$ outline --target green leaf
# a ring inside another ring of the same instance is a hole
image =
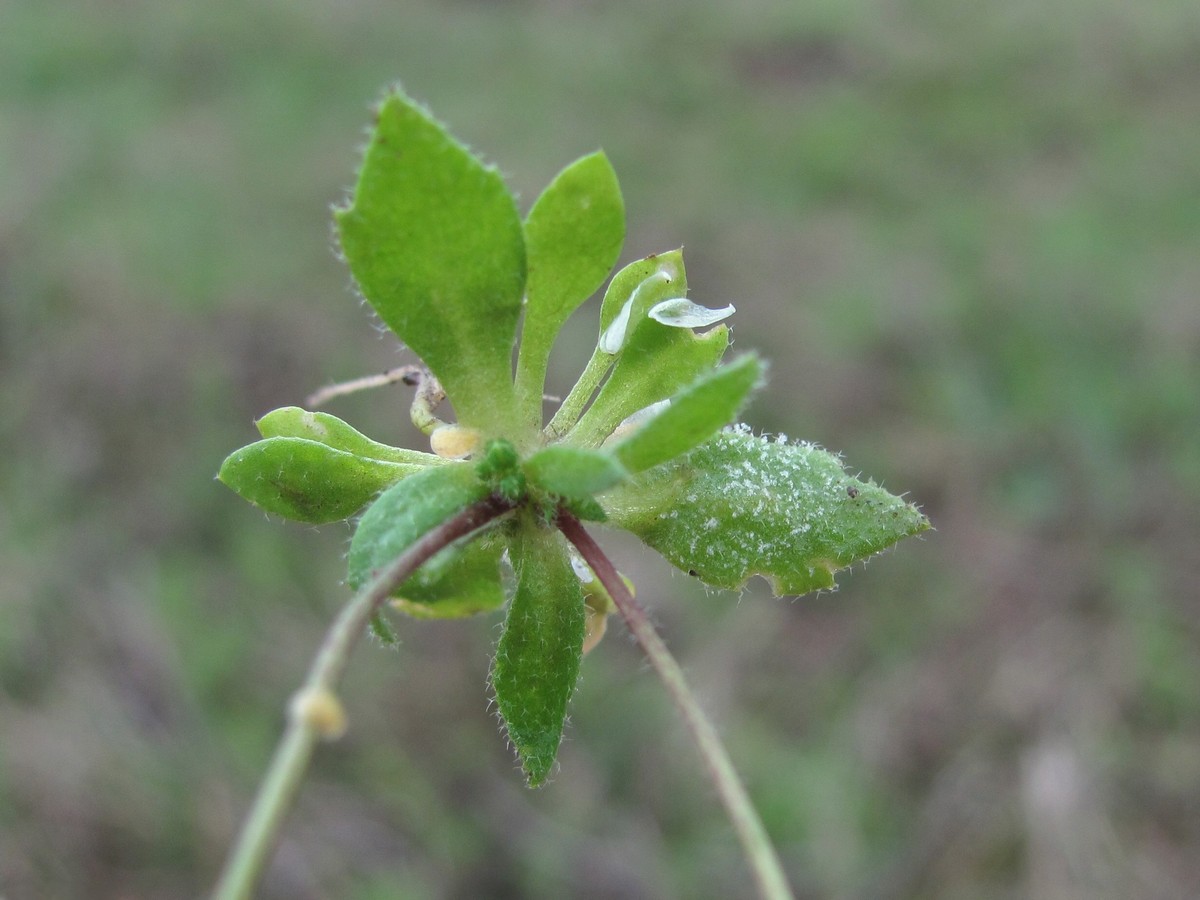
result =
[[[490,489],[479,480],[470,464],[460,463],[425,469],[385,491],[363,515],[352,539],[348,563],[348,584],[358,590],[423,535],[469,505],[486,497]],[[455,618],[500,607],[504,600],[499,571],[502,542],[487,534],[448,546],[425,563],[395,591],[397,609],[422,618]]]
[[[850,477],[837,457],[812,444],[769,440],[737,429],[723,432],[685,456],[648,471],[605,496],[605,507],[613,522],[633,532],[678,567],[719,588],[740,588],[752,575],[764,576],[778,596],[834,587],[834,572],[931,527],[919,510],[875,484]]]
[[[760,379],[762,365],[755,355],[747,354],[734,362],[702,376],[670,400],[670,404],[613,447],[614,454],[629,472],[638,472],[662,463],[698,446],[735,418],[745,400]]]
[[[377,442],[367,437],[339,418],[322,412],[311,412],[298,407],[277,408],[254,423],[264,438],[279,437],[294,437],[312,440],[363,458],[420,466],[445,464],[447,460],[432,454],[405,448],[399,448]]]
[[[571,313],[601,285],[620,254],[625,232],[624,206],[615,173],[602,151],[583,157],[563,170],[539,197],[527,217],[524,228],[528,260],[525,314],[518,367],[518,383],[527,403],[539,417],[546,367],[552,343]]]
[[[669,397],[715,366],[728,346],[728,329],[723,324],[699,336],[688,330],[666,326],[645,318],[621,352],[611,373],[592,404],[569,434],[571,443],[583,446],[597,446],[613,433],[617,426],[633,413]]]
[[[602,301],[600,316],[600,348],[609,355],[619,352],[640,323],[654,306],[668,299],[682,297],[686,294],[687,286],[682,250],[674,250],[659,254],[652,254],[625,267],[613,277]]]
[[[500,576],[501,558],[505,548],[503,541],[486,534],[462,546],[451,546],[434,555],[398,590],[392,603],[393,608],[419,619],[449,619],[466,617],[500,608],[506,600]]]
[[[552,433],[569,433],[571,444],[596,447],[612,434],[615,428],[630,415],[671,396],[716,365],[728,344],[728,328],[722,324],[699,336],[676,323],[666,324],[649,317],[652,310],[666,302],[681,298],[687,287],[681,250],[650,256],[626,267],[612,279],[602,307],[600,343],[589,369],[593,368],[597,357],[616,355],[615,365],[590,407],[568,432],[567,427],[583,403],[574,389],[551,425]]]
[[[550,494],[571,498],[584,498],[605,490],[620,482],[627,475],[621,464],[609,453],[558,444],[546,447],[536,453],[525,462],[524,468],[528,481]]]
[[[525,252],[520,218],[511,196],[495,168],[485,166],[453,138],[427,112],[396,91],[381,104],[351,205],[335,213],[343,253],[363,294],[389,328],[416,352],[439,380],[455,406],[460,422],[496,435],[510,425],[514,411],[511,358],[525,280]]]
[[[519,504],[526,496],[526,478],[520,466],[520,457],[512,443],[503,439],[493,439],[486,444],[483,455],[476,464],[476,473],[481,480],[488,484],[492,491],[513,504]]]
[[[235,451],[222,464],[217,477],[242,497],[269,512],[298,521],[319,524],[348,518],[364,506],[380,491],[414,473],[424,470],[425,466],[364,458],[303,437],[269,437]]]
[[[594,497],[564,498],[563,506],[573,515],[580,520],[587,521],[606,522],[608,517],[602,505]]]
[[[379,642],[386,646],[393,647],[399,645],[399,639],[396,635],[383,611],[377,610],[371,617],[369,624],[370,631]]]
[[[577,423],[585,407],[635,330],[653,306],[662,301],[686,293],[686,278],[681,250],[660,254],[653,254],[626,266],[611,279],[602,302],[600,316],[600,333],[597,345],[583,372],[545,430],[548,437],[557,438],[570,432]]]
[[[582,652],[585,619],[584,602],[580,581],[572,568],[564,538],[555,530],[542,528],[527,518],[523,523],[511,551],[518,582],[493,664],[492,683],[498,706],[510,739],[519,754],[530,786],[542,785],[551,771],[561,739],[568,703],[577,682]]]

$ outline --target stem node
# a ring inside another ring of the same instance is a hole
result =
[[[317,739],[336,739],[345,728],[345,715],[334,689],[348,665],[349,655],[381,604],[423,563],[440,550],[509,511],[512,505],[492,496],[462,510],[417,540],[349,601],[331,625],[310,668],[306,682],[289,703],[288,724],[213,894],[213,900],[246,900],[250,898],[275,844],[284,818],[296,796]]]

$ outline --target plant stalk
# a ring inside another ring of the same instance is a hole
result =
[[[662,681],[691,733],[728,816],[736,832],[757,885],[759,896],[765,900],[793,900],[780,860],[714,726],[705,714],[687,684],[679,664],[671,654],[607,556],[573,515],[560,508],[557,524],[607,590],[630,630]]]
[[[348,666],[350,652],[367,628],[372,616],[401,583],[435,553],[512,509],[510,505],[498,498],[490,498],[471,505],[422,536],[359,592],[344,607],[330,627],[311,666],[306,681],[289,706],[287,726],[237,840],[229,856],[212,896],[213,900],[246,900],[250,898],[275,846],[282,821],[292,805],[317,740],[339,736],[345,723],[334,690]]]
[[[614,355],[606,353],[597,346],[579,378],[542,433],[551,441],[556,440],[568,432],[578,421],[584,408],[611,367],[615,358]]]

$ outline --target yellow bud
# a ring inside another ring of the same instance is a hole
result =
[[[459,425],[443,425],[434,430],[430,437],[432,451],[440,457],[447,459],[461,459],[470,455],[479,448],[481,441],[481,435],[477,430]]]
[[[290,704],[291,717],[311,728],[324,740],[336,740],[344,734],[347,728],[347,718],[343,707],[337,696],[331,690],[320,688],[316,689],[306,688],[294,695]]]

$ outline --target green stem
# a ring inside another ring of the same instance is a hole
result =
[[[515,380],[515,389],[521,417],[532,425],[533,434],[541,429],[543,421],[543,398],[548,367],[548,357],[546,353],[527,352],[525,338],[523,334],[517,361]]]
[[[614,361],[615,355],[604,352],[598,345],[583,372],[551,420],[544,433],[548,439],[555,440],[565,434],[577,423],[585,407]]]
[[[680,666],[671,654],[609,559],[574,516],[560,509],[557,524],[607,590],[620,613],[662,681],[690,731],[715,787],[737,834],[763,900],[792,900],[793,896],[780,863],[763,825],[714,727],[689,689]]]
[[[367,628],[372,616],[401,583],[435,553],[508,511],[512,507],[498,498],[489,498],[468,507],[422,536],[350,600],[331,625],[313,662],[304,685],[290,704],[287,726],[241,832],[229,856],[213,894],[213,900],[245,900],[250,897],[274,847],[283,818],[292,805],[317,739],[341,734],[341,710],[333,691],[345,671],[351,650]]]

